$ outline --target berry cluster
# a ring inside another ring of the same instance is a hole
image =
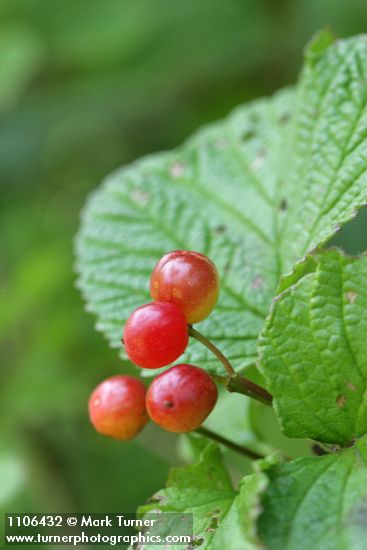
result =
[[[140,368],[154,369],[166,366],[175,361],[187,348],[189,336],[189,326],[202,320],[209,315],[216,303],[219,292],[218,273],[213,263],[204,255],[193,251],[175,251],[166,255],[158,262],[151,275],[150,290],[153,301],[138,308],[133,312],[125,324],[122,341],[128,358]],[[130,376],[114,376],[101,383],[92,393],[89,403],[90,419],[96,430],[105,435],[124,440],[131,439],[144,427],[150,417],[156,424],[169,431],[179,433],[189,432],[198,428],[214,408],[217,398],[217,389],[211,377],[201,368],[187,364],[179,364],[168,369],[155,378],[147,391],[142,381]]]

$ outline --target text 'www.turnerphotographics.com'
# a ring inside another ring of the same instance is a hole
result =
[[[150,513],[140,517],[133,513],[77,514],[19,514],[13,513],[5,515],[5,534],[4,541],[6,545],[63,545],[67,544],[71,546],[90,545],[105,545],[125,547],[136,544],[175,545],[181,544],[187,546],[194,541],[193,536],[193,514],[165,513]]]

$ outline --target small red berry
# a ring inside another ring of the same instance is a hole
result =
[[[160,302],[154,302],[141,306],[135,310],[126,322],[123,334],[123,341],[127,355],[132,362],[141,367],[151,369],[163,367],[175,361],[186,349],[188,342],[188,329],[185,316],[175,304]]]
[[[145,402],[146,394],[146,389],[143,383],[139,380],[131,376],[123,375],[116,375],[105,380],[96,387],[92,393],[89,400],[89,412],[90,420],[95,429],[101,434],[122,440],[128,440],[136,436],[149,420],[146,410]]]
[[[184,313],[188,323],[193,324],[199,322],[208,316],[216,304],[219,293],[219,279],[216,267],[210,259],[198,252],[180,250],[169,253],[162,257],[155,267],[151,276],[150,287],[151,294],[154,300],[175,303]]]
[[[154,379],[147,392],[146,403],[148,413],[152,420],[161,427],[171,432],[182,433],[193,431],[201,425],[213,409],[217,400],[217,390],[216,386],[206,371],[195,366],[187,364],[175,365]]]

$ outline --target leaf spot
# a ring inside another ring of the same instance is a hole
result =
[[[177,163],[173,164],[170,170],[170,174],[172,178],[179,178],[183,176],[185,169],[185,168],[184,164],[180,162],[175,162]]]
[[[250,140],[254,138],[256,134],[256,133],[253,129],[249,129],[243,133],[240,138],[241,140],[245,142]]]
[[[218,234],[222,234],[227,231],[227,226],[223,225],[217,225],[219,226],[215,227],[215,232]]]
[[[259,170],[264,164],[266,157],[266,152],[263,148],[262,150],[260,150],[254,160],[251,164],[251,168],[255,171]]]
[[[131,191],[131,197],[133,201],[143,206],[147,205],[148,204],[150,200],[150,196],[147,192],[137,188]]]
[[[346,385],[347,388],[352,391],[356,391],[357,389],[356,387],[352,382],[348,381]]]
[[[209,514],[206,515],[210,516],[217,515],[221,513],[221,510],[219,508],[215,508],[215,509],[207,513]]]
[[[204,539],[202,538],[193,537],[193,539],[191,543],[184,549],[187,550],[193,550],[197,547],[202,545],[204,541]]]
[[[228,142],[226,140],[222,139],[216,141],[215,146],[217,149],[222,150],[226,149],[228,146]]]
[[[284,124],[288,123],[291,118],[291,114],[287,112],[284,112],[279,118],[279,122],[280,124]]]
[[[157,493],[150,497],[151,498],[147,499],[147,503],[164,503],[167,499],[165,496],[160,494],[161,493]],[[160,510],[157,510],[157,514],[159,511]]]
[[[347,300],[352,304],[354,303],[358,295],[357,293],[353,291],[350,291],[346,293]]]
[[[288,203],[286,199],[284,198],[282,198],[279,203],[279,210],[282,211],[286,211],[288,208]]]
[[[345,406],[347,399],[347,397],[345,395],[341,394],[336,398],[337,407],[342,408]]]
[[[211,520],[208,526],[205,531],[211,533],[216,531],[218,527],[218,518],[215,514],[211,519]]]
[[[259,275],[252,280],[251,284],[251,288],[255,290],[258,290],[262,288],[264,283],[263,278]]]

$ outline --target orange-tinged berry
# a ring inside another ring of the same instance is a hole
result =
[[[178,250],[169,253],[162,257],[155,267],[151,276],[150,287],[151,295],[154,300],[174,303],[182,310],[189,324],[193,324],[201,321],[208,316],[216,304],[219,293],[219,279],[217,270],[212,261],[203,254],[193,251]]]
[[[104,435],[121,440],[127,440],[131,439],[137,435],[149,420],[146,409],[145,401],[146,399],[146,389],[144,385],[141,381],[134,377],[126,375],[116,375],[105,380],[96,387],[92,393],[89,400],[89,414],[91,423],[98,432]]]

